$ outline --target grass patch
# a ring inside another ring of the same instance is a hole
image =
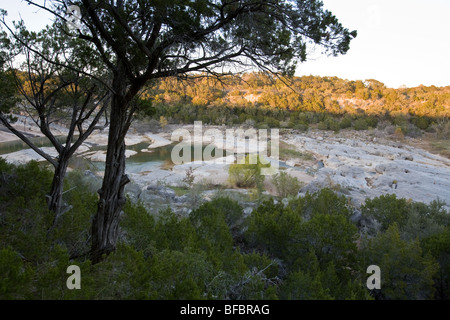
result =
[[[169,188],[173,189],[178,197],[181,196],[188,194],[190,190],[190,188],[185,187],[173,186]]]
[[[280,159],[284,161],[285,160],[289,159],[294,158],[302,160],[307,161],[313,160],[314,158],[312,154],[307,152],[301,152],[297,150],[296,150],[295,146],[281,141],[279,145],[280,147],[279,153]]]
[[[431,147],[433,152],[436,152],[445,157],[450,158],[450,140],[439,140],[435,141],[431,141]]]

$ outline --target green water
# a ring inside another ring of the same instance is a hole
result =
[[[150,149],[151,152],[141,152],[142,149],[148,148],[149,144],[142,143],[134,146],[127,147],[128,150],[133,150],[139,153],[130,157],[126,159],[127,168],[127,172],[132,173],[137,173],[142,172],[151,171],[155,169],[155,167],[167,169],[170,169],[174,164],[172,160],[172,150],[174,146],[173,144],[156,148],[154,149]],[[194,161],[194,146],[191,146],[191,161]],[[96,163],[96,167],[97,165],[102,171],[104,168],[104,163]],[[220,149],[216,149],[217,154],[221,155],[221,154],[225,155],[224,151]],[[203,146],[202,151],[202,155],[206,147],[206,146]],[[215,156],[214,151],[211,156]]]
[[[21,140],[13,140],[15,141],[0,142],[0,155],[15,152],[26,149],[29,149],[29,147],[26,143]],[[44,137],[37,137],[33,138],[30,138],[30,141],[38,147],[40,148],[47,147],[51,147],[52,145],[48,138]],[[65,140],[65,137],[57,137],[58,141],[59,141],[64,144]]]
[[[138,153],[126,159],[127,168],[127,172],[132,173],[151,171],[157,168],[161,168],[170,169],[174,164],[171,158],[172,150],[174,146],[173,144],[152,149],[148,152],[141,152],[149,147],[149,143],[142,142],[138,144],[126,147],[130,150],[136,151]],[[78,169],[98,171],[103,171],[105,166],[104,162],[92,161],[80,155],[75,155],[70,162],[70,167]],[[0,142],[0,155],[15,152],[29,148],[27,144],[20,140],[4,142]],[[39,137],[30,139],[35,145],[41,148],[44,147],[51,147],[52,145],[48,139],[44,137]],[[105,146],[91,146],[89,151],[106,151],[107,147]],[[194,161],[194,146],[191,146],[191,161]],[[215,150],[219,155],[223,154],[225,157],[225,152],[220,149]],[[57,138],[62,142],[64,142],[64,137]],[[202,151],[202,155],[204,150],[206,146],[203,146]],[[214,151],[211,156],[215,156]]]

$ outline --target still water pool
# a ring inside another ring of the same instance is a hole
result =
[[[174,144],[164,146],[152,149],[147,152],[141,150],[148,150],[150,143],[143,142],[138,144],[126,147],[128,150],[132,150],[138,153],[126,159],[127,168],[127,172],[132,173],[151,171],[157,168],[163,168],[167,169],[171,168],[174,164],[171,159],[171,155]],[[92,161],[82,154],[73,157],[70,163],[70,167],[75,169],[89,169],[95,171],[103,171],[105,166],[104,162],[100,161]],[[15,141],[1,142],[0,145],[0,155],[2,155],[27,149],[29,149],[27,144],[20,140]],[[52,146],[48,139],[44,137],[39,137],[37,138],[30,138],[31,141],[41,148]],[[102,151],[106,151],[106,146],[99,146],[86,143],[89,147],[88,154],[93,152]],[[192,145],[191,154],[191,161],[194,161],[194,148]],[[218,154],[226,154],[222,150],[217,149]],[[64,137],[60,137],[60,141],[64,142]],[[204,152],[206,146],[202,147]],[[213,151],[212,156],[216,155]],[[42,159],[43,164],[46,162]]]

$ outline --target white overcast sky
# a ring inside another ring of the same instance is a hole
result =
[[[358,37],[352,41],[350,49],[346,55],[337,57],[328,57],[320,54],[320,50],[309,57],[309,61],[299,65],[296,75],[306,75],[337,76],[345,79],[354,80],[376,79],[391,87],[427,85],[445,86],[450,85],[450,0],[323,0],[325,8],[333,12],[344,26],[349,29],[358,31]],[[43,11],[26,5],[20,0],[0,0],[0,8],[8,10],[8,20],[17,20],[20,14],[30,29],[39,30],[50,22],[51,16]]]

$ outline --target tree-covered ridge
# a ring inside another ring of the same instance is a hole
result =
[[[162,79],[150,91],[156,102],[175,102],[183,99],[196,105],[210,105],[225,104],[229,106],[244,106],[255,105],[261,107],[297,111],[329,112],[340,114],[357,112],[360,108],[368,114],[381,115],[388,113],[436,117],[450,117],[450,87],[421,86],[413,88],[403,88],[397,89],[389,88],[377,80],[353,81],[332,77],[306,76],[299,77],[274,79],[260,73],[251,73],[238,77],[232,77],[218,81],[212,79],[202,78],[189,81],[178,81],[173,78]]]
[[[179,216],[169,210],[158,212],[146,211],[142,205],[127,203],[120,228],[118,248],[101,262],[92,265],[89,255],[89,229],[97,198],[92,183],[81,173],[71,172],[66,180],[64,199],[72,206],[54,226],[43,196],[51,183],[52,173],[41,168],[34,162],[21,166],[9,165],[0,159],[0,274],[0,299],[340,299],[448,299],[450,291],[449,248],[449,214],[438,201],[428,205],[409,201],[389,195],[367,200],[359,211],[352,207],[345,196],[339,196],[328,189],[294,199],[285,204],[269,198],[261,201],[251,214],[245,214],[243,209],[234,199],[218,197],[202,205],[187,216]],[[367,268],[371,264],[379,265],[382,273],[381,290],[370,290],[366,288]],[[78,265],[81,269],[81,290],[69,290],[66,286],[68,265]]]
[[[270,78],[260,73],[252,73],[237,77],[223,78],[219,81],[209,78],[193,79],[189,81],[179,81],[173,77],[156,82],[142,95],[146,99],[151,99],[158,112],[158,116],[170,117],[177,121],[186,122],[192,120],[189,114],[197,114],[206,122],[218,124],[225,123],[242,123],[249,119],[259,122],[264,122],[271,126],[276,126],[276,121],[287,121],[294,119],[291,123],[314,122],[309,119],[295,119],[301,113],[315,113],[324,115],[315,116],[320,122],[326,114],[351,117],[372,117],[376,119],[399,117],[408,120],[421,129],[427,129],[431,122],[450,117],[450,87],[424,87],[392,89],[377,80],[353,81],[332,77],[305,76],[286,79],[280,78]],[[184,112],[178,109],[177,105],[191,106],[191,109]],[[264,119],[265,116],[274,119]]]

